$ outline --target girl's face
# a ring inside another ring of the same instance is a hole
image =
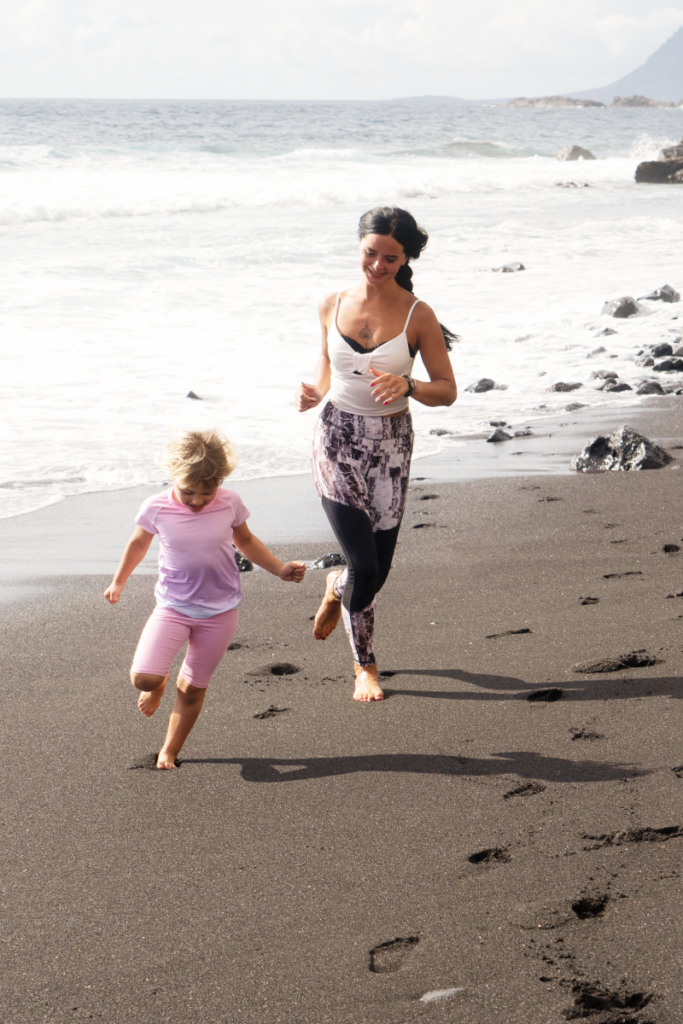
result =
[[[359,245],[360,265],[366,280],[374,286],[393,279],[401,266],[408,262],[402,245],[390,235],[369,234],[362,238]]]
[[[174,479],[173,496],[177,502],[186,506],[193,512],[197,513],[201,511],[215,499],[219,485],[207,484],[197,484]]]

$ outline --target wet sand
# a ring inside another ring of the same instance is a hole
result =
[[[683,596],[683,556],[683,471],[673,468],[635,474],[512,477],[456,483],[414,483],[393,569],[379,604],[377,653],[388,699],[372,707],[353,704],[349,649],[341,629],[323,644],[309,633],[325,574],[311,571],[301,587],[286,586],[263,572],[245,575],[239,645],[222,662],[177,773],[148,769],[163,736],[172,694],[150,722],[138,714],[126,671],[143,622],[153,605],[153,576],[135,576],[116,609],[103,602],[108,575],[55,576],[29,599],[2,606],[3,966],[0,975],[0,1019],[9,1024],[101,1020],[124,1024],[401,1024],[410,1020],[481,1024],[672,1022],[683,1019],[680,965],[681,875],[683,871]],[[650,666],[595,673],[574,669],[638,651],[654,659]],[[323,541],[275,546],[281,555],[313,558],[328,548]],[[425,993],[452,989],[450,996],[425,1003]]]

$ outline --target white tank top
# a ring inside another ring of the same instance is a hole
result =
[[[417,299],[411,307],[402,333],[393,339],[361,353],[354,350],[341,334],[336,323],[341,296],[341,291],[337,298],[332,329],[328,333],[328,349],[331,365],[331,385],[328,399],[336,408],[348,413],[367,416],[379,416],[408,411],[409,405],[407,395],[387,406],[376,402],[371,393],[370,384],[374,378],[370,366],[376,371],[398,375],[411,374],[415,357],[411,354],[407,337],[407,331],[414,308],[421,300]]]

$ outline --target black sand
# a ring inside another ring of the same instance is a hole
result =
[[[245,596],[237,649],[225,656],[177,773],[147,768],[164,734],[171,695],[151,722],[139,715],[126,672],[142,624],[153,603],[151,576],[133,578],[119,608],[108,607],[100,595],[109,577],[55,577],[40,598],[3,607],[2,957],[0,1019],[8,1024],[89,1020],[168,1024],[395,1024],[415,1020],[492,1024],[671,1022],[683,1019],[680,876],[683,869],[683,643],[683,586],[683,552],[664,554],[664,544],[681,544],[682,472],[670,469],[650,473],[499,480],[413,489],[391,577],[380,603],[378,656],[388,700],[372,707],[353,704],[349,651],[341,629],[323,645],[309,633],[325,575],[314,571],[298,589],[259,572],[243,577]],[[660,663],[611,672],[577,673],[574,665],[610,660],[643,648]],[[325,546],[281,549],[281,554],[315,557]],[[422,1002],[425,992],[461,988],[443,1000]],[[297,673],[273,675],[277,665],[295,666]],[[543,689],[560,699],[528,700]]]

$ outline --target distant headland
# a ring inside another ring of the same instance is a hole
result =
[[[609,85],[589,90],[545,97],[531,98],[526,97],[472,101],[446,96],[425,96],[404,98],[409,101],[463,104],[482,102],[513,107],[542,109],[592,107],[655,108],[683,106],[683,26],[682,26],[638,68]]]

